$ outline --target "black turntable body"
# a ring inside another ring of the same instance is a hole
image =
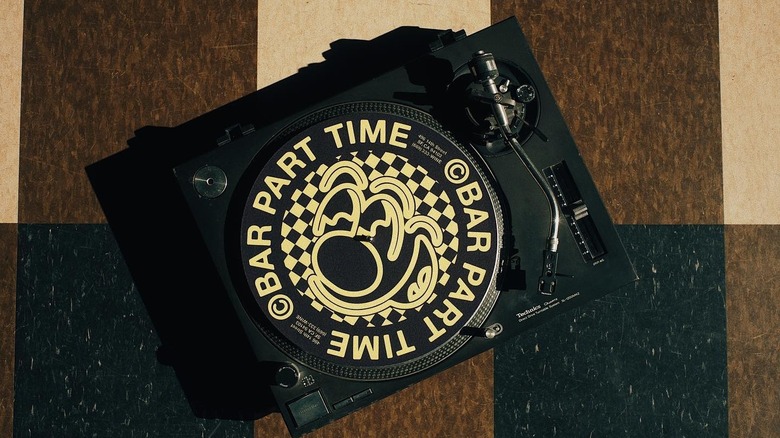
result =
[[[469,36],[462,32],[443,31],[431,41],[430,51],[374,77],[316,101],[255,101],[252,112],[238,105],[226,105],[177,128],[203,143],[202,153],[174,167],[175,176],[217,272],[229,298],[256,357],[258,366],[292,435],[297,437],[491,348],[554,316],[636,280],[636,275],[580,154],[515,18],[509,19]],[[288,110],[272,115],[279,104]]]

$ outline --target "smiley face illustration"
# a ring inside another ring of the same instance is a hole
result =
[[[342,161],[328,168],[319,184],[319,190],[325,195],[314,216],[312,231],[316,238],[312,252],[312,273],[307,279],[310,290],[323,305],[340,314],[354,316],[363,316],[379,313],[387,308],[410,309],[421,306],[430,296],[439,277],[438,258],[435,249],[443,243],[443,232],[434,219],[415,212],[415,200],[410,188],[393,177],[381,176],[369,181],[362,168],[352,161]],[[349,281],[334,279],[323,267],[327,255],[342,257],[344,267],[362,266],[363,275],[356,274],[369,280],[360,285],[348,285]],[[333,203],[340,203],[333,214],[328,214]],[[388,268],[393,264],[397,264],[400,269]],[[409,244],[412,251],[403,251]],[[351,249],[339,253],[338,249]]]
[[[403,158],[390,152],[380,156],[370,154],[364,158],[354,155],[320,168],[308,177],[309,183],[306,189],[294,195],[304,207],[296,209],[307,213],[305,224],[295,215],[288,214],[283,234],[287,232],[287,263],[293,283],[298,285],[302,294],[310,297],[315,308],[326,308],[338,317],[353,321],[360,316],[369,319],[376,314],[388,315],[391,309],[402,313],[411,309],[419,309],[433,298],[437,284],[444,278],[449,261],[441,256],[457,248],[456,225],[452,220],[453,213],[445,193],[432,194],[437,184],[419,168],[412,169]],[[433,212],[433,199],[446,211]],[[376,170],[382,164],[394,163],[381,172]],[[414,176],[403,176],[402,171]]]

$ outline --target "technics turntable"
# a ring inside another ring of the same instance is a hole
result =
[[[184,125],[184,129],[220,128],[221,135],[206,138],[214,147],[174,168],[175,176],[258,361],[258,370],[266,371],[273,396],[292,436],[299,436],[492,347],[560,313],[636,280],[636,275],[517,22],[513,17],[469,36],[462,32],[442,31],[425,54],[363,82],[274,118],[225,106]],[[268,101],[257,107],[271,113],[278,102]]]

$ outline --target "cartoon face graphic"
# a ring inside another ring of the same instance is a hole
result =
[[[420,306],[431,296],[439,274],[435,248],[442,244],[442,231],[433,219],[416,213],[414,196],[406,185],[391,177],[381,176],[370,182],[360,166],[350,161],[342,161],[330,167],[323,176],[319,186],[320,191],[326,194],[315,214],[312,226],[316,239],[312,253],[313,274],[307,278],[308,286],[320,302],[333,311],[344,315],[363,316],[378,313],[388,308],[409,309]],[[358,289],[350,289],[332,280],[322,269],[322,255],[335,252],[323,250],[329,246],[340,248],[352,246],[353,250],[340,255],[346,259],[345,266],[370,265],[363,269],[374,281]],[[386,264],[398,263],[406,268],[398,278],[385,278]],[[338,212],[330,216],[328,211],[332,201],[341,197],[347,198],[347,209],[337,208]],[[362,215],[376,207],[381,213],[366,223]],[[404,249],[404,245],[412,245],[411,256],[401,258]],[[339,244],[338,240],[357,241],[359,245]]]
[[[307,206],[310,213],[300,236],[295,231],[299,219],[293,212],[306,211],[307,207],[293,208],[284,221],[288,226],[281,231],[290,242],[282,247],[291,249],[285,263],[291,270],[291,279],[301,293],[312,298],[314,306],[327,308],[338,317],[349,320],[381,314],[387,315],[390,310],[398,312],[419,308],[431,299],[436,285],[444,277],[449,262],[441,256],[457,248],[457,226],[451,219],[453,213],[445,193],[433,194],[437,184],[419,169],[408,165],[403,158],[386,152],[382,157],[371,154],[366,157],[352,156],[328,166],[320,166],[316,173],[309,175],[310,185],[295,196],[308,199]],[[444,211],[431,214],[432,202]],[[413,178],[419,178],[428,188],[422,188]],[[409,173],[410,177],[403,177],[403,172]],[[415,194],[413,188],[425,195]]]

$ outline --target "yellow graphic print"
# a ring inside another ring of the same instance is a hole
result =
[[[389,314],[394,313],[403,319],[403,313],[412,309],[418,309],[435,298],[434,288],[448,279],[446,272],[457,254],[457,225],[454,221],[454,211],[445,192],[431,193],[436,184],[423,169],[409,164],[406,159],[391,153],[385,153],[380,157],[371,153],[364,160],[353,154],[352,160],[343,160],[329,166],[323,165],[307,177],[307,186],[293,194],[294,205],[283,221],[282,234],[284,238],[282,249],[286,253],[285,264],[290,271],[290,277],[301,293],[312,299],[312,305],[319,310],[326,308],[333,313],[333,318],[353,324],[361,317],[370,324],[376,314],[383,316],[382,326],[391,323]],[[351,287],[330,276],[324,266],[333,263],[328,257],[334,247],[345,247],[349,243],[361,246],[343,257],[359,257],[363,266],[370,265],[374,278]]]
[[[442,233],[435,222],[426,216],[414,215],[414,198],[407,186],[392,178],[383,176],[369,182],[359,165],[349,161],[343,161],[329,168],[320,183],[319,191],[327,193],[314,216],[313,233],[317,239],[314,245],[312,256],[313,275],[308,276],[308,285],[318,300],[331,310],[345,315],[362,316],[378,313],[388,307],[410,309],[420,306],[430,297],[436,283],[438,274],[437,259],[434,248],[442,243]],[[361,240],[373,259],[376,267],[376,277],[371,285],[361,290],[347,290],[329,280],[320,268],[319,249],[333,239],[360,239],[359,233],[367,233],[368,240]],[[345,301],[342,297],[359,298],[373,295],[381,282],[384,271],[383,258],[393,262],[397,260],[406,236],[414,236],[412,257],[404,274],[396,281],[394,286],[371,300],[360,303]],[[346,192],[352,200],[353,210],[340,213],[331,218],[324,214],[329,201],[342,192]],[[374,222],[368,230],[359,228],[360,215],[373,203],[381,203],[385,213],[385,218]],[[370,240],[380,226],[389,227],[391,234],[386,254],[381,254]],[[426,266],[420,269],[416,281],[408,286],[405,303],[392,299],[409,280],[421,256],[425,258]],[[341,219],[352,225],[349,229],[328,231],[329,226],[335,226]],[[343,175],[349,176],[337,185],[333,182]],[[365,190],[372,195],[368,198],[364,197]]]

